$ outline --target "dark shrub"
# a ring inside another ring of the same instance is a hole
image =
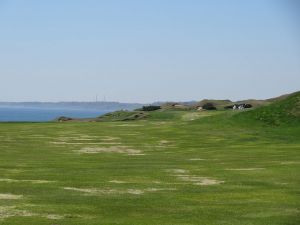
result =
[[[216,110],[217,108],[212,104],[214,103],[205,103],[202,107],[203,109],[208,110]]]
[[[161,107],[159,106],[143,106],[142,111],[153,111],[161,109]]]

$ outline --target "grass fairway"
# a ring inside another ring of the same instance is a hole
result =
[[[153,112],[146,120],[122,122],[42,123],[0,123],[0,224],[11,225],[37,224],[42,225],[81,225],[118,224],[137,225],[141,224],[152,225],[185,225],[189,224],[218,225],[300,225],[300,200],[299,195],[300,179],[300,125],[292,123],[274,126],[244,118],[234,112],[176,112]]]

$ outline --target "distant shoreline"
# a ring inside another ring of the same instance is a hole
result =
[[[67,109],[51,108],[42,107],[38,108],[22,107],[6,107],[0,106],[0,122],[46,122],[53,121],[59,117],[64,116],[68,116],[76,118],[82,118],[97,117],[109,112],[114,110],[108,110],[86,109],[81,109],[71,108]]]

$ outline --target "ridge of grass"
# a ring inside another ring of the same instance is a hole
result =
[[[266,106],[259,107],[259,108],[240,113],[233,118],[250,122],[252,119],[253,122],[258,121],[262,122],[266,124],[275,126],[284,125],[300,125],[300,92],[296,92],[287,97],[288,98],[278,100]]]

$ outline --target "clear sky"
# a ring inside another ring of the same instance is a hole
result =
[[[0,0],[0,101],[94,101],[96,94],[101,101],[105,95],[107,101],[135,102],[199,100],[205,98],[227,99],[266,98],[300,90],[300,9],[296,0],[250,0],[246,1],[234,0],[82,0],[53,0],[49,1],[27,0]]]

